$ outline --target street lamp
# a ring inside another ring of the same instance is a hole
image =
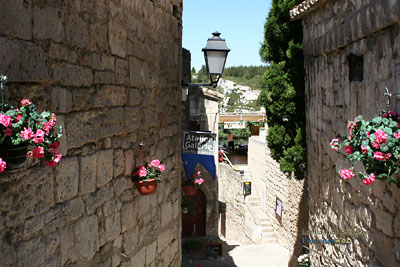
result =
[[[215,88],[219,80],[223,73],[226,60],[228,53],[231,50],[227,46],[225,40],[220,37],[220,32],[213,32],[213,37],[208,39],[206,47],[202,49],[205,58],[207,71],[211,84]],[[216,75],[216,81],[213,81],[213,75]]]
[[[211,86],[215,88],[219,80],[223,73],[226,60],[228,53],[230,50],[226,44],[225,39],[220,38],[220,32],[214,32],[212,37],[207,40],[206,46],[202,50],[204,54],[206,65],[207,73],[211,83],[197,84],[195,83],[183,84],[183,86],[191,86],[189,85],[198,86]],[[216,80],[213,80],[213,76],[216,76]]]

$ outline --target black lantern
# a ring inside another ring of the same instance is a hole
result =
[[[208,39],[206,47],[202,49],[205,58],[207,71],[210,80],[213,87],[216,87],[219,80],[223,73],[226,60],[228,53],[231,50],[227,46],[225,40],[220,37],[220,32],[213,32],[213,37]],[[213,76],[216,76],[216,81],[213,80]]]

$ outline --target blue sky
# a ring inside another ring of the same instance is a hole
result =
[[[201,49],[206,46],[207,39],[212,36],[212,32],[217,31],[221,32],[221,38],[226,39],[227,45],[231,50],[227,57],[226,67],[234,66],[259,65],[263,64],[260,58],[259,53],[260,44],[263,40],[264,24],[271,6],[271,0],[253,0],[249,1],[239,0],[183,0],[183,47],[191,51],[192,62],[191,66],[199,70],[204,63],[204,55]]]

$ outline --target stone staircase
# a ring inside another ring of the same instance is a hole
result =
[[[267,215],[262,211],[259,197],[253,194],[246,197],[245,203],[247,212],[246,216],[248,216],[247,221],[248,226],[253,228],[248,235],[253,242],[257,244],[262,244],[277,243],[271,222]]]

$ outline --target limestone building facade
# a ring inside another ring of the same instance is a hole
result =
[[[315,233],[305,236],[310,239],[328,239],[334,236],[329,232],[336,231],[344,231],[346,236],[352,241],[344,245],[324,245],[310,244],[313,266],[324,266],[333,264],[330,259],[346,266],[400,266],[400,189],[396,185],[378,181],[367,187],[357,178],[345,181],[339,177],[338,171],[349,165],[345,157],[330,149],[329,143],[332,138],[346,134],[347,122],[360,114],[367,120],[372,119],[386,107],[386,101],[383,94],[386,86],[393,93],[400,93],[400,2],[387,0],[378,1],[346,0],[307,0],[291,11],[291,19],[303,19],[303,38],[306,74],[307,137],[308,151],[309,231]],[[399,109],[399,97],[392,98],[391,108]],[[364,232],[361,236],[347,233]]]
[[[62,160],[56,167],[51,168],[34,160],[28,160],[21,169],[0,174],[0,266],[135,266],[181,266],[180,239],[181,225],[180,202],[180,177],[181,171],[180,140],[182,0],[131,0],[23,1],[5,0],[0,2],[0,73],[8,75],[7,101],[14,104],[24,98],[28,98],[42,110],[51,110],[57,114],[57,123],[65,128],[61,144]],[[155,195],[140,196],[130,178],[133,167],[157,158],[167,166]],[[139,146],[143,142],[144,158],[140,157]]]

